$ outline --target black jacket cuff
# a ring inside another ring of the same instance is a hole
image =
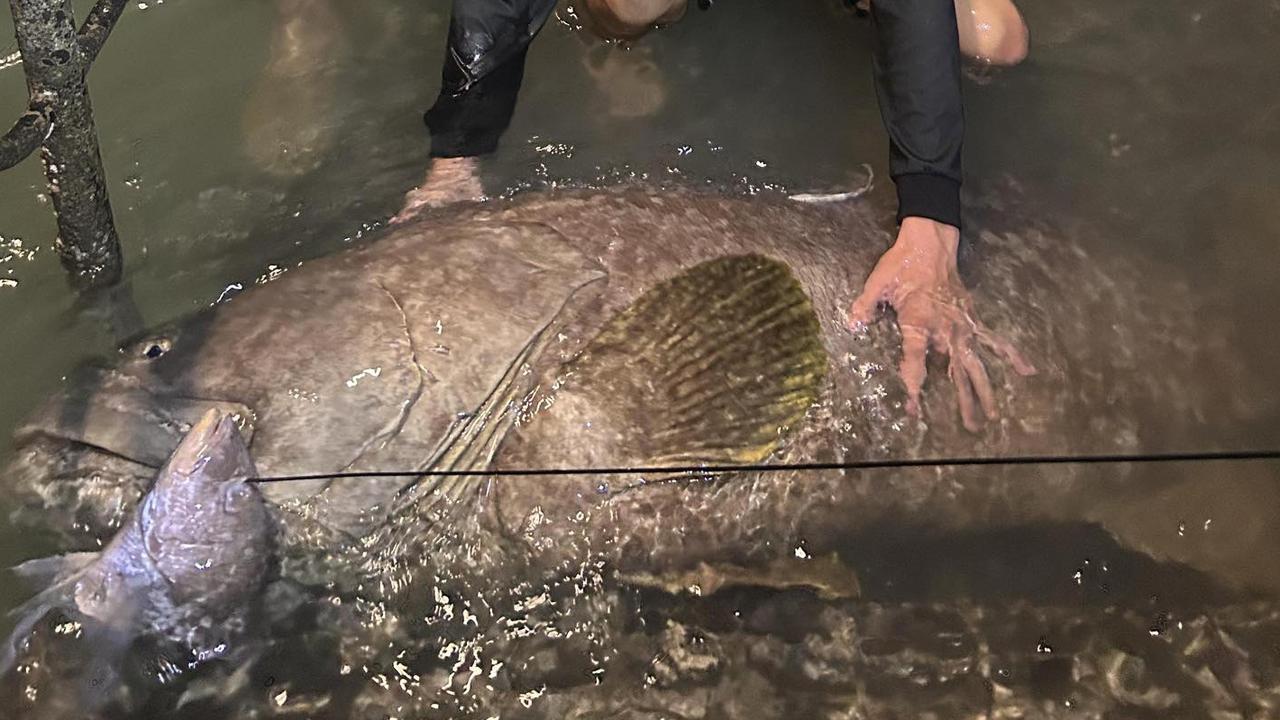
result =
[[[896,184],[899,203],[897,219],[900,224],[905,217],[922,217],[934,220],[957,228],[961,227],[960,183],[944,176],[929,174],[905,174],[893,178]]]
[[[491,153],[496,149],[514,114],[522,81],[526,54],[525,50],[521,50],[496,69],[469,85],[466,89],[455,92],[450,91],[465,74],[452,57],[446,64],[441,92],[435,104],[423,117],[431,133],[431,157],[472,157]]]
[[[428,126],[432,127],[430,157],[439,158],[474,157],[490,154],[496,150],[504,128],[491,128],[472,130],[461,128],[446,130],[434,130],[435,125],[431,113],[427,113],[425,119]]]

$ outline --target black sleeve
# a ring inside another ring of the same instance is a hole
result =
[[[436,157],[469,157],[492,152],[510,123],[523,76],[525,58],[530,44],[555,8],[555,0],[454,0],[440,94],[424,118],[432,136],[431,156]]]
[[[927,217],[959,228],[960,216],[961,153],[964,125],[961,91],[961,65],[957,24],[953,0],[872,0],[871,7],[875,30],[874,73],[881,112],[890,140],[890,170],[897,187],[899,202],[898,220],[911,216]]]

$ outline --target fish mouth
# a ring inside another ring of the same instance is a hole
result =
[[[222,408],[212,407],[207,410],[185,435],[169,459],[162,474],[166,477],[179,476],[213,482],[242,482],[254,476],[256,471],[248,452],[247,444],[240,432],[236,417]]]
[[[9,457],[0,467],[0,492],[5,492],[14,508],[9,518],[17,525],[50,534],[70,548],[94,549],[117,532],[137,503],[162,475],[158,475],[188,433],[212,407],[241,423],[242,445],[252,438],[255,415],[248,406],[240,403],[191,397],[154,381],[114,368],[88,364],[70,374],[62,388],[38,407],[15,433]],[[234,446],[214,424],[201,430],[207,448]],[[240,458],[250,466],[246,453]]]
[[[19,445],[40,438],[88,448],[154,469],[162,467],[187,434],[197,425],[210,410],[218,410],[234,418],[247,442],[252,438],[254,413],[242,403],[189,397],[150,388],[151,383],[112,368],[91,367],[80,370],[58,394],[45,403],[15,434],[15,443]]]
[[[183,438],[170,460],[169,465],[170,470],[188,475],[192,474],[207,464],[213,453],[230,440],[230,433],[235,426],[229,414],[211,408],[196,422]]]

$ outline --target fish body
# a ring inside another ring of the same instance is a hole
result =
[[[861,458],[1133,452],[1152,440],[1193,442],[1210,408],[1199,388],[1200,351],[1178,341],[1190,334],[1186,297],[1162,297],[1127,260],[1093,258],[1069,238],[1035,227],[971,226],[982,255],[969,278],[984,320],[1021,347],[1041,373],[1031,380],[992,368],[1005,419],[976,437],[963,428],[949,393],[929,392],[922,422],[907,416],[896,376],[897,336],[880,328],[857,336],[845,328],[845,310],[890,237],[869,203],[821,204],[673,189],[630,188],[527,194],[512,201],[438,209],[350,251],[306,263],[193,317],[128,344],[114,363],[85,370],[22,427],[5,481],[23,505],[17,518],[60,529],[69,544],[87,545],[119,526],[117,507],[131,507],[191,416],[214,407],[243,416],[262,475],[398,470],[608,466],[684,459],[826,461]],[[1060,467],[1028,473],[1024,468],[942,469],[854,475],[841,472],[746,474],[709,478],[542,478],[445,485],[410,478],[336,479],[263,485],[263,494],[291,553],[328,555],[335,547],[386,541],[388,557],[414,543],[431,556],[440,498],[466,501],[483,526],[551,563],[589,546],[634,569],[760,560],[808,540],[816,553],[847,533],[892,526],[942,532],[968,527],[1026,525],[1048,520],[1106,524],[1128,544],[1236,579],[1274,581],[1280,573],[1245,560],[1256,545],[1280,538],[1276,520],[1253,515],[1253,531],[1205,544],[1184,543],[1153,520],[1197,513],[1248,514],[1229,498],[1276,496],[1275,477],[1246,470],[1221,479],[1249,491],[1196,495],[1192,475]]]
[[[56,530],[71,549],[115,538],[74,584],[71,608],[89,618],[129,618],[129,632],[147,622],[180,648],[207,647],[226,635],[191,628],[228,627],[252,604],[258,559],[269,556],[270,537],[256,532],[210,532],[237,583],[206,587],[202,552],[174,552],[175,563],[147,559],[148,539],[191,538],[192,519],[211,505],[151,483],[191,423],[210,411],[240,417],[260,476],[376,470],[464,470],[835,461],[869,458],[1138,451],[1153,442],[1190,443],[1213,416],[1199,372],[1212,341],[1189,347],[1191,307],[1184,296],[1162,296],[1145,269],[1122,259],[1092,257],[1065,233],[978,220],[969,225],[978,257],[968,278],[984,321],[1017,343],[1041,372],[1030,380],[992,368],[1005,419],[976,437],[964,430],[948,394],[927,392],[923,422],[907,417],[894,372],[899,338],[881,327],[857,336],[845,328],[845,310],[890,237],[883,225],[886,207],[629,187],[614,190],[527,194],[512,201],[436,210],[348,252],[307,262],[202,313],[128,343],[118,358],[83,369],[18,431],[15,457],[0,479],[20,506],[15,520]],[[528,690],[564,682],[530,674],[521,628],[576,628],[560,637],[578,661],[596,655],[577,645],[610,601],[601,567],[663,587],[734,577],[735,587],[761,568],[782,571],[755,584],[788,588],[777,603],[784,611],[804,588],[830,585],[809,571],[832,550],[853,567],[866,567],[886,538],[932,539],[928,558],[948,551],[951,539],[975,528],[1102,525],[1129,547],[1190,564],[1221,579],[1280,587],[1268,550],[1280,545],[1274,472],[1252,466],[1142,473],[1132,468],[935,468],[872,473],[804,472],[451,478],[417,477],[264,483],[265,516],[280,529],[282,574],[322,589],[317,627],[288,658],[318,669],[280,679],[290,690],[249,686],[248,708],[294,703],[346,718],[373,706],[432,718],[475,668],[449,652],[506,663],[516,682],[466,685],[528,709]],[[805,651],[750,637],[726,640],[726,655],[761,661],[792,691],[787,667],[812,668],[839,652],[828,673],[843,700],[849,675],[904,679],[930,655],[940,656],[939,677],[964,667],[974,707],[1009,701],[983,647],[1006,623],[973,631],[973,651],[925,645],[886,651],[876,636],[919,621],[919,607],[908,604],[884,612],[863,604],[844,608],[804,638]],[[1130,629],[1080,656],[1112,675],[1102,705],[1212,705],[1182,690],[1178,700],[1130,686]],[[1018,617],[1014,651],[1039,662],[1034,632],[1059,616],[1036,609]],[[938,713],[913,681],[884,697],[905,716]],[[408,688],[338,671],[345,667],[392,668],[431,680]],[[725,673],[725,707],[748,694],[752,673]],[[662,651],[642,629],[633,667]],[[328,632],[338,655],[312,654],[311,635]],[[649,685],[611,668],[627,689]],[[1253,691],[1250,679],[1212,701]],[[793,716],[752,707],[752,717]],[[646,694],[636,707],[660,707]]]

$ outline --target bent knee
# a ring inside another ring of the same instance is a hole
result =
[[[965,55],[984,63],[1005,66],[1015,65],[1026,59],[1029,49],[1029,31],[1019,12],[1010,0],[957,0],[956,6],[962,50]]]
[[[989,60],[994,64],[1009,66],[1018,64],[1025,60],[1029,51],[1029,31],[1021,16],[1014,9],[1012,22],[1003,29],[998,45],[990,50]]]
[[[687,0],[586,0],[583,5],[584,15],[587,19],[589,28],[600,37],[611,40],[636,40],[656,26],[671,24],[681,19],[687,8]]]
[[[995,42],[984,48],[980,57],[991,64],[1003,66],[1011,66],[1019,64],[1026,59],[1029,49],[1029,35],[1025,24],[1019,22],[1013,27],[1007,28]]]

